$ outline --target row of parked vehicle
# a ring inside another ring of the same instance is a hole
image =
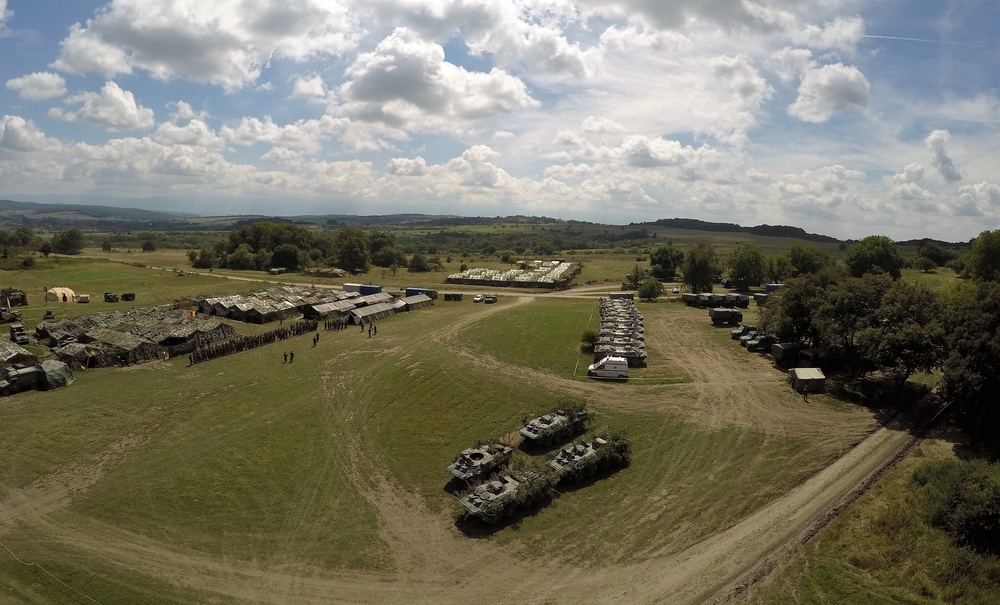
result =
[[[120,301],[135,301],[135,294],[127,292],[119,295],[113,293],[107,292],[104,295],[104,301],[110,303],[116,303]]]

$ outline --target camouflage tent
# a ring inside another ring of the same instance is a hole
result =
[[[98,344],[105,356],[110,353],[114,357],[117,364],[124,365],[129,365],[162,359],[168,356],[167,351],[158,344],[132,334],[119,332],[106,328],[94,328],[85,333],[80,340],[86,344]]]
[[[37,356],[20,346],[6,339],[0,339],[0,365],[4,368],[8,367],[14,364],[22,364],[28,366],[37,364],[38,360]]]
[[[404,303],[405,307],[404,308],[405,311],[412,311],[433,305],[433,300],[425,294],[417,294],[412,296],[402,298],[400,302]]]
[[[74,383],[73,370],[65,363],[58,361],[49,359],[42,362],[40,365],[42,372],[37,388],[40,390],[52,390]]]
[[[388,303],[378,303],[373,305],[357,308],[351,311],[351,322],[356,325],[360,325],[396,315],[395,309]]]

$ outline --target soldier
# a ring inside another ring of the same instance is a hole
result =
[[[283,354],[284,359],[283,363],[288,363],[288,353],[286,352],[284,353]]]
[[[289,363],[292,363],[294,360],[294,353],[292,350],[289,355]]]

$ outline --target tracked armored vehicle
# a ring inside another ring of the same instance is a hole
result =
[[[587,410],[576,410],[572,411],[556,410],[550,413],[531,420],[519,431],[521,436],[532,443],[546,447],[569,438],[584,431],[589,417]]]
[[[452,464],[448,466],[447,471],[456,478],[463,481],[469,481],[489,474],[498,470],[506,465],[509,461],[513,452],[513,448],[507,445],[492,442],[463,450]]]
[[[554,471],[561,481],[578,482],[597,473],[626,462],[630,459],[630,442],[625,434],[617,435],[606,434],[596,438],[592,441],[577,443],[562,449],[555,457],[548,461],[547,465]]]
[[[496,476],[491,480],[476,487],[458,500],[466,516],[477,519],[487,524],[494,524],[514,514],[518,510],[548,499],[557,480],[556,475],[548,470],[540,471],[529,469],[514,473]]]

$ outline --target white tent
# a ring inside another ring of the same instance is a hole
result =
[[[76,294],[72,289],[64,287],[56,287],[54,288],[47,289],[45,294],[46,302],[75,302],[76,298]]]

